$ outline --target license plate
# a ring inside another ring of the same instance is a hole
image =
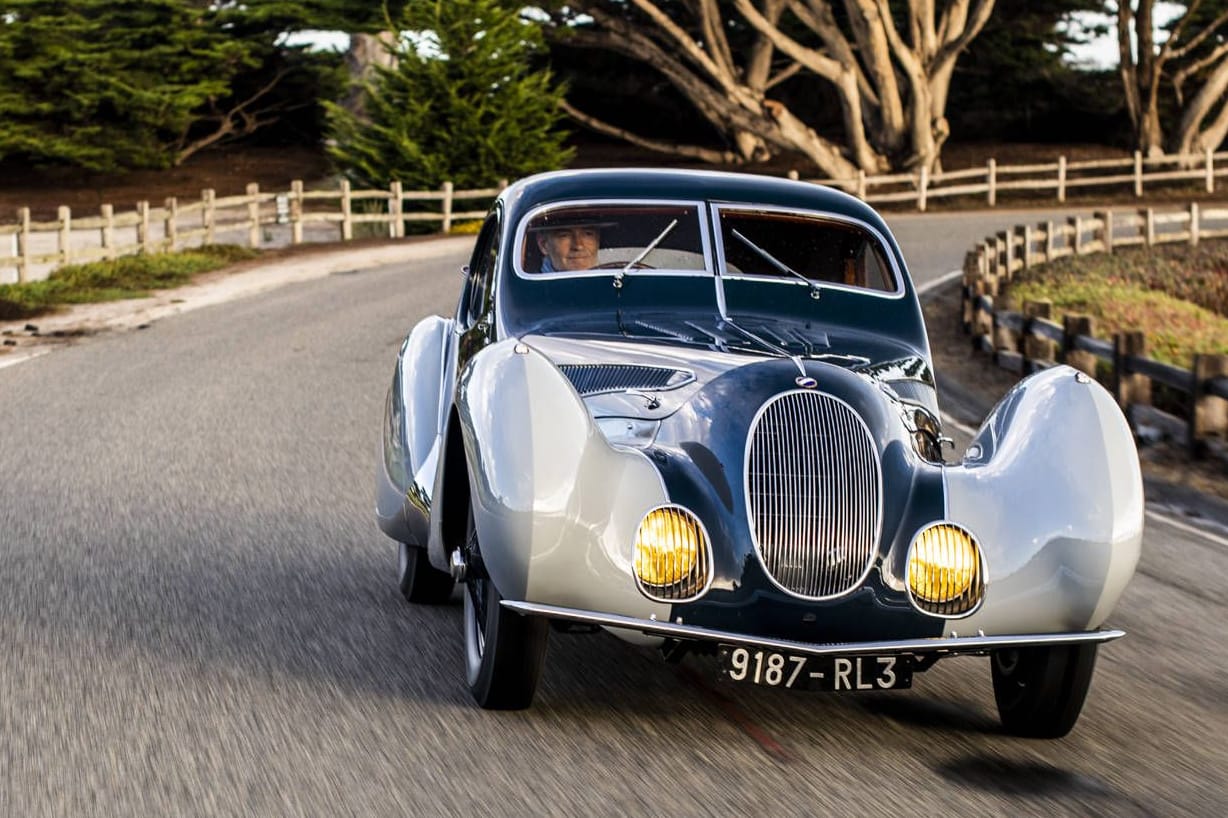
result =
[[[910,655],[876,656],[872,655],[842,656],[810,656],[784,653],[743,646],[721,645],[718,652],[722,675],[736,682],[747,682],[771,687],[839,692],[897,690],[911,687],[913,669]]]

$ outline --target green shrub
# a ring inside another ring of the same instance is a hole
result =
[[[1118,332],[1142,331],[1147,339],[1147,357],[1183,367],[1190,366],[1194,354],[1228,354],[1228,242],[1207,242],[1197,248],[1168,246],[1121,250],[1115,253],[1064,258],[1023,272],[1008,288],[1008,303],[1017,310],[1025,300],[1052,301],[1055,315],[1079,313],[1094,317],[1097,334],[1107,338]]]
[[[237,261],[255,257],[258,251],[232,245],[211,245],[173,253],[131,256],[110,260],[64,266],[52,272],[46,280],[25,283],[0,285],[0,321],[26,318],[51,311],[58,305],[107,301],[146,296],[151,290],[164,289],[187,283],[194,275],[221,268]]]

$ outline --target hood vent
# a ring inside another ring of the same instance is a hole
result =
[[[694,377],[691,373],[671,368],[638,365],[600,364],[566,364],[559,367],[560,371],[569,379],[573,386],[582,397],[596,394],[629,390],[661,390],[675,388],[691,381]]]

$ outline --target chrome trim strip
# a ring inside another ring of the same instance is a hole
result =
[[[872,225],[860,219],[828,212],[809,209],[744,203],[713,204],[715,215],[713,236],[719,262],[718,277],[727,279],[789,284],[795,286],[808,286],[797,279],[774,276],[751,276],[721,272],[726,269],[723,243],[720,233],[721,211],[752,213],[757,212],[791,214],[810,216],[823,220],[849,225],[866,230],[877,242],[891,268],[896,280],[896,289],[892,291],[877,290],[866,287],[853,287],[832,282],[816,281],[820,288],[853,292],[880,298],[899,299],[906,294],[905,276],[889,242],[879,230]]]
[[[533,615],[641,632],[648,635],[762,647],[788,652],[818,656],[831,655],[877,655],[903,653],[927,655],[950,655],[986,652],[993,649],[1092,643],[1106,643],[1126,635],[1120,629],[1102,629],[1098,631],[1031,634],[956,636],[849,643],[818,644],[771,638],[705,628],[674,622],[647,620],[607,613],[520,601],[502,600],[500,605],[521,615]]]

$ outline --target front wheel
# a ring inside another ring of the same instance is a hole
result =
[[[1078,719],[1091,682],[1098,646],[1094,643],[1000,650],[992,653],[991,666],[995,697],[1001,721],[1006,731],[1019,736],[1037,738],[1059,738],[1068,734]]]
[[[455,583],[450,574],[438,570],[431,565],[425,548],[399,543],[398,564],[398,588],[408,602],[422,604],[439,604],[447,601],[450,597]]]
[[[504,609],[500,604],[502,597],[492,581],[484,576],[471,576],[466,582],[464,590],[464,622],[466,677],[471,693],[479,706],[485,709],[505,710],[524,709],[531,705],[545,657],[549,622],[539,617],[523,616]],[[471,510],[466,543],[468,561],[471,566],[481,565]]]

